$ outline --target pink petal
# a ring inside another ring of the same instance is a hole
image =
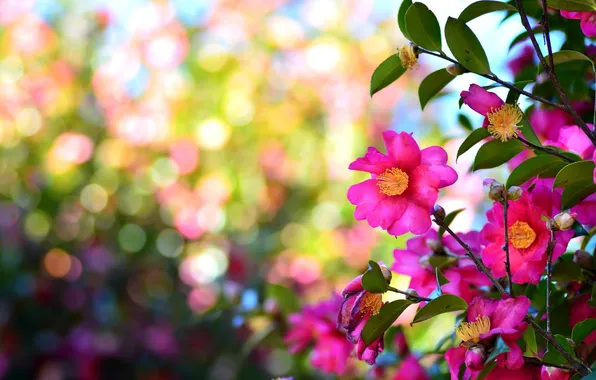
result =
[[[426,232],[431,228],[430,210],[419,206],[413,203],[408,203],[407,208],[403,215],[390,226],[387,230],[392,236],[398,236],[410,231],[415,234],[421,234]]]
[[[445,355],[445,359],[448,365],[452,380],[457,380],[459,377],[460,366],[464,363],[465,358],[466,348],[462,346],[463,347],[450,348],[446,351]]]
[[[421,157],[420,149],[417,143],[411,135],[405,132],[397,133],[394,131],[386,131],[382,134],[386,146],[388,155],[394,162],[396,167],[406,172],[409,172],[420,165]]]
[[[560,13],[564,18],[571,19],[582,19],[582,17],[585,12],[581,12],[571,11],[561,10]]]
[[[495,309],[491,319],[491,328],[509,328],[516,329],[523,320],[530,306],[530,302],[528,298],[524,296],[519,296],[514,298],[509,298],[504,300],[500,300],[497,308]]]
[[[494,311],[498,304],[498,300],[484,297],[476,297],[470,304],[468,308],[468,313],[467,317],[468,321],[474,321],[477,317],[486,316],[490,318],[493,315]]]
[[[490,92],[475,84],[471,84],[468,91],[462,91],[460,95],[464,102],[466,104],[475,111],[480,114],[485,116],[494,108],[498,108],[505,103],[495,94]]]
[[[379,226],[383,229],[386,230],[397,220],[403,217],[405,211],[408,203],[404,196],[394,196],[392,197],[385,197],[385,199],[378,203],[375,209],[369,214],[367,218],[371,226]]]
[[[390,158],[385,155],[381,153],[374,147],[369,147],[367,152],[365,156],[357,159],[349,165],[349,170],[354,170],[363,171],[375,174],[379,174],[383,173],[386,169],[391,168],[393,164]]]
[[[595,37],[596,35],[596,12],[584,12],[584,17],[582,19],[580,23],[580,27],[583,33],[588,37]],[[589,15],[585,15],[586,13]]]

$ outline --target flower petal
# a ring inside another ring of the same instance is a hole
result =
[[[405,132],[397,133],[394,131],[385,131],[383,134],[388,156],[392,159],[396,167],[407,172],[409,172],[420,165],[421,157],[420,149],[417,143],[411,135]]]

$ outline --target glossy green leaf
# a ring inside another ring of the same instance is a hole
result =
[[[588,231],[587,232],[583,225],[576,220],[572,226],[572,230],[574,231],[574,237],[588,236],[590,235]]]
[[[594,66],[594,62],[590,58],[583,54],[577,51],[571,50],[564,50],[553,53],[553,61],[555,66],[569,62],[576,61],[584,61]],[[539,70],[542,70],[542,65],[538,65]],[[548,56],[545,56],[545,58],[548,63]]]
[[[433,267],[438,269],[450,266],[455,263],[458,259],[457,257],[448,256],[444,255],[431,255],[428,257],[428,261],[429,265]]]
[[[490,73],[490,66],[485,52],[480,42],[474,33],[463,21],[449,17],[445,27],[445,35],[447,43],[452,53],[459,63],[469,70],[476,73],[485,74]]]
[[[439,23],[435,15],[425,4],[419,2],[415,2],[406,10],[405,18],[406,28],[411,40],[418,45],[426,49],[436,51],[441,51],[442,46],[441,37],[441,31]]]
[[[459,115],[458,113],[458,121],[461,126],[465,129],[469,131],[473,131],[474,129],[469,118],[465,115],[460,113]]]
[[[512,11],[517,11],[517,8],[510,4],[502,2],[496,1],[478,1],[471,4],[462,11],[458,19],[464,22],[468,22],[472,20],[485,14],[491,13],[491,12],[507,10]]]
[[[464,208],[460,209],[458,209],[453,211],[446,215],[444,219],[444,223],[448,226],[452,223],[455,217],[460,213],[466,209]],[[439,227],[438,231],[438,235],[439,239],[444,235],[445,231],[444,227]]]
[[[581,161],[566,165],[563,169],[561,169],[555,178],[555,183],[554,181],[553,187],[565,187],[575,183],[581,182],[585,182],[588,180],[593,180],[594,162],[592,161]]]
[[[552,8],[556,9],[572,11],[596,11],[596,0],[547,0],[547,5]]]
[[[362,278],[362,284],[365,290],[372,293],[383,293],[387,291],[388,287],[388,282],[384,277],[382,272],[379,266],[376,262],[371,260],[369,263],[369,269],[364,274]]]
[[[596,319],[591,318],[578,323],[573,327],[572,334],[572,340],[577,344],[579,344],[594,331],[596,330]]]
[[[523,184],[534,177],[539,176],[541,173],[552,170],[552,166],[559,166],[559,170],[565,166],[565,162],[561,159],[555,156],[549,155],[542,155],[540,156],[532,157],[524,161],[513,170],[507,180],[506,185],[507,188],[514,186],[518,186]]]
[[[383,335],[383,334],[395,321],[412,302],[407,300],[401,299],[385,304],[381,309],[378,314],[371,316],[364,327],[361,333],[361,337],[366,344],[370,344],[375,340]]]
[[[561,199],[561,209],[568,209],[578,204],[593,193],[596,193],[596,186],[592,180],[584,182],[576,182],[565,187]]]
[[[411,39],[407,30],[406,25],[405,16],[408,9],[412,4],[412,0],[403,0],[401,4],[399,9],[397,18],[398,22],[398,25],[400,30],[406,39],[411,40]]]
[[[381,63],[374,71],[371,78],[370,93],[371,96],[396,81],[399,77],[405,73],[406,69],[402,66],[401,61],[398,55],[394,54]]]
[[[449,294],[444,294],[432,300],[422,308],[418,310],[411,324],[417,323],[434,317],[444,313],[463,310],[467,310],[467,303],[461,298],[457,296]]]
[[[487,362],[489,362],[493,360],[499,355],[506,352],[509,352],[510,350],[500,335],[499,335],[495,341],[493,350],[488,357],[486,361]]]
[[[532,326],[528,326],[526,330],[523,335],[523,338],[526,344],[526,349],[524,353],[525,356],[529,356],[529,357],[538,355],[538,348],[536,338],[535,330]]]
[[[524,145],[519,140],[512,139],[502,143],[500,140],[492,140],[485,144],[479,149],[474,161],[473,168],[474,171],[482,169],[494,168],[507,162],[518,154],[524,149]]]
[[[420,104],[422,109],[424,109],[427,103],[436,95],[448,84],[452,81],[455,77],[448,73],[446,69],[440,69],[425,77],[421,83],[418,90]]]
[[[435,268],[436,280],[438,288],[439,287],[441,286],[449,283],[449,281],[438,268]]]
[[[457,162],[457,158],[466,152],[479,142],[489,137],[490,133],[488,132],[487,128],[478,128],[471,133],[462,143],[459,148],[457,153],[456,160]]]
[[[521,121],[519,126],[522,133],[526,140],[533,144],[537,146],[541,146],[543,145],[537,136],[531,124],[526,116],[524,115]]]
[[[557,282],[580,281],[584,279],[583,274],[581,268],[578,264],[573,261],[573,254],[565,254],[553,263],[552,275],[552,279]]]
[[[563,365],[568,363],[566,359],[555,349],[550,347],[550,343],[547,351],[543,357],[543,361],[555,364],[559,364]],[[573,356],[575,356],[573,349],[565,336],[558,334],[554,336],[558,343],[562,346],[564,350]]]

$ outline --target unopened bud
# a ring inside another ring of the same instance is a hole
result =
[[[503,194],[505,190],[505,188],[503,184],[493,179],[487,179],[483,181],[483,185],[488,185],[489,187],[488,197],[492,200],[498,202],[502,201],[503,199]]]
[[[469,70],[468,70],[460,64],[458,63],[450,65],[446,68],[446,69],[449,74],[453,76],[458,76],[465,73],[469,72]]]
[[[407,288],[407,293],[411,294],[409,295],[407,295],[406,298],[408,300],[416,302],[419,301],[417,291],[411,288],[409,288],[408,290]]]
[[[388,283],[390,283],[392,279],[392,274],[389,268],[382,262],[378,262],[378,264],[385,279]]]
[[[575,221],[575,218],[577,214],[573,213],[566,212],[562,212],[558,214],[553,218],[553,224],[556,230],[565,231],[570,229],[573,225]]]
[[[446,217],[446,213],[444,209],[439,205],[435,205],[433,211],[433,215],[438,219],[442,220]]]
[[[594,264],[593,257],[587,252],[583,250],[577,250],[574,255],[573,261],[579,265],[581,267],[585,269],[592,269]]]
[[[508,193],[508,199],[513,201],[517,200],[522,196],[523,192],[522,188],[518,186],[513,186],[509,188]]]
[[[478,371],[483,369],[485,364],[486,356],[486,349],[481,345],[474,345],[467,350],[465,356],[465,364],[467,368],[474,371]]]

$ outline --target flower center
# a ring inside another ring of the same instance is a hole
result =
[[[409,177],[405,172],[398,168],[392,168],[390,169],[386,169],[384,173],[381,174],[376,177],[377,183],[381,194],[390,195],[388,196],[400,195],[407,189],[409,181]]]
[[[532,228],[528,224],[524,222],[516,221],[508,230],[510,243],[516,248],[520,249],[524,249],[529,247],[533,243],[536,238],[536,234]]]
[[[517,137],[519,132],[519,127],[516,125],[523,119],[523,113],[517,106],[509,104],[505,104],[497,109],[492,109],[487,115],[489,122],[488,130],[490,134],[504,142],[511,138]]]
[[[480,335],[484,334],[489,332],[491,323],[489,318],[485,316],[478,316],[475,321],[469,322],[462,322],[455,330],[456,335],[464,342],[469,342],[478,343],[480,340]]]
[[[381,308],[383,304],[382,300],[382,296],[380,293],[376,294],[367,292],[362,298],[360,302],[360,309],[362,313],[367,314],[369,313],[373,315],[377,314]]]
[[[407,69],[411,69],[416,67],[418,63],[416,54],[411,44],[408,44],[403,46],[398,49],[398,53],[402,66]]]

